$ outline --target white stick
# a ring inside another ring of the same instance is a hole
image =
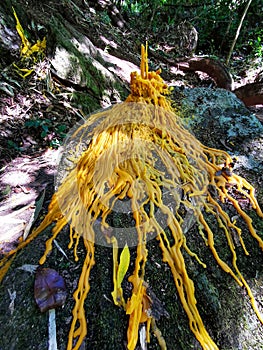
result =
[[[48,346],[48,350],[57,350],[56,330],[56,324],[55,313],[55,309],[50,309],[49,312],[48,332],[49,342]]]
[[[139,337],[140,337],[140,341],[141,349],[143,350],[147,350],[146,335],[146,328],[144,324],[143,325],[140,330]]]

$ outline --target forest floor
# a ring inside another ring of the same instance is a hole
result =
[[[6,91],[0,89],[0,217],[1,227],[0,252],[3,254],[16,247],[22,235],[27,236],[33,227],[39,223],[47,211],[47,207],[54,192],[58,161],[62,151],[62,145],[66,135],[76,124],[86,118],[88,112],[78,103],[72,103],[73,88],[52,77],[52,91],[48,90],[39,77],[42,71],[46,76],[50,76],[48,58],[38,63],[34,73],[25,79],[17,76],[12,68],[5,70]],[[19,253],[13,264],[11,272],[6,276],[5,285],[0,292],[0,313],[1,317],[2,331],[10,328],[11,332],[0,346],[0,350],[19,350],[27,346],[32,350],[42,350],[47,348],[47,314],[44,318],[36,307],[33,297],[33,273],[43,253],[48,232],[45,231],[40,237]],[[98,272],[106,277],[102,282],[96,279],[96,265],[91,280],[94,288],[101,291],[99,306],[95,306],[96,295],[91,295],[87,317],[89,321],[89,337],[82,349],[99,349],[92,337],[106,320],[107,313],[112,311],[112,302],[108,300],[112,286],[106,283],[111,279],[111,257],[105,254],[105,248],[99,248],[97,255],[97,261],[104,261],[103,269]],[[70,296],[76,287],[81,268],[81,262],[74,263],[73,252],[67,249],[68,239],[66,229],[57,241],[59,248],[54,249],[48,261],[48,266],[60,271],[65,279]],[[122,327],[127,321],[122,311],[116,308],[112,315],[112,323],[115,327],[114,335],[105,330],[101,337],[112,339],[112,349],[108,346],[100,349],[114,350],[125,349],[125,327]],[[174,76],[165,62],[164,74],[166,82],[191,87],[214,85],[213,81],[203,74],[190,73]],[[64,307],[57,310],[59,350],[65,349],[71,318],[71,312],[74,302],[71,296]],[[233,57],[234,77],[236,87],[254,80],[260,69],[258,65],[252,67],[239,58]],[[127,37],[125,47],[119,46],[119,57],[128,56],[127,50],[136,47],[138,53],[134,53],[135,60],[131,63],[138,65],[139,50],[135,32],[131,37]],[[168,279],[159,283],[167,298],[172,289],[173,279]],[[250,108],[263,125],[263,105],[258,105]],[[103,24],[100,28],[100,36],[107,37],[107,33],[114,33],[113,29]],[[191,339],[191,348],[200,350],[200,346],[189,332],[185,337]],[[152,264],[161,264],[161,255],[157,253],[151,257]],[[150,65],[156,68],[159,64],[155,58],[150,58]],[[234,288],[231,284],[225,294],[234,296]],[[250,309],[245,300],[243,305],[237,305],[233,308]],[[152,350],[158,348],[156,340],[153,340]],[[182,319],[182,325],[187,327],[187,319]],[[262,287],[258,286],[255,294],[259,294]],[[177,344],[176,349],[183,349],[183,345]],[[259,286],[262,281],[262,276],[258,278]],[[84,252],[84,248],[80,247],[80,255]],[[27,333],[32,333],[31,341]],[[213,299],[212,291],[209,298]],[[153,251],[156,243],[153,243]],[[66,252],[66,258],[62,251]],[[101,318],[98,322],[98,314]]]

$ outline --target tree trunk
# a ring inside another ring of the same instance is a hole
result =
[[[237,97],[243,101],[246,106],[251,106],[259,104],[263,104],[263,82],[257,82],[253,83],[247,84],[238,88],[233,91],[236,95]]]
[[[217,87],[226,89],[231,91],[232,89],[233,81],[232,77],[227,69],[220,61],[209,58],[196,57],[188,60],[184,62],[178,62],[177,67],[184,71],[200,71],[205,73],[209,75],[216,83]]]

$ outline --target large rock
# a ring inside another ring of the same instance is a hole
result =
[[[224,89],[202,88],[191,88],[174,87],[172,98],[175,100],[179,113],[181,114],[184,125],[206,146],[225,150],[232,156],[238,156],[239,161],[247,168],[259,171],[263,169],[263,127],[261,123],[253,113],[237,98],[235,94]]]

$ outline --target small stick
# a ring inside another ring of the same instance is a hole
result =
[[[56,331],[56,320],[55,309],[50,309],[49,312],[48,332],[49,339],[48,342],[48,350],[57,350],[57,346]]]

